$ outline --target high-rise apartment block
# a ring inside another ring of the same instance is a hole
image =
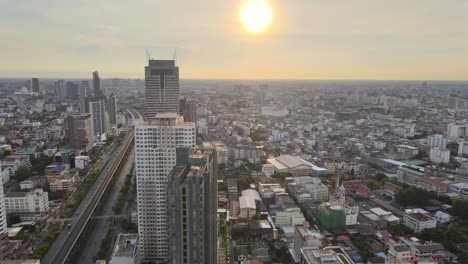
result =
[[[90,102],[89,105],[89,109],[91,116],[91,124],[92,134],[93,140],[96,140],[98,136],[99,136],[104,133],[107,133],[109,129],[109,119],[108,114],[106,110],[106,105],[104,101],[105,100],[95,100],[97,101]]]
[[[32,92],[40,93],[38,92],[40,92],[40,88],[39,79],[37,78],[32,78],[31,83],[31,88]]]
[[[101,89],[101,83],[100,78],[98,72],[99,71],[94,71],[92,75],[93,75],[93,84],[94,96],[97,98],[103,98],[104,96],[104,95]]]
[[[181,114],[183,115],[185,121],[190,122],[196,122],[196,103],[195,99],[191,98],[188,98],[182,101],[181,104],[183,103],[183,107],[181,106],[182,112],[181,110]]]
[[[147,119],[153,118],[159,113],[169,112],[174,113],[179,113],[179,68],[175,64],[175,60],[149,60],[149,64],[145,68],[145,87],[146,85],[145,94],[146,92],[145,99],[146,99],[145,106],[145,115]]]
[[[217,179],[215,175],[216,167],[216,159],[214,150],[204,149],[197,149],[179,148],[177,151],[177,165],[172,171],[168,178],[168,202],[170,250],[171,254],[170,259],[175,263],[180,264],[185,263],[200,263],[213,264],[217,263],[217,228],[216,230],[217,201],[216,197],[217,191]]]
[[[447,127],[447,138],[450,140],[456,140],[460,138],[463,138],[468,137],[468,122],[464,121],[459,121],[461,122],[456,122],[448,124]]]
[[[107,104],[109,105],[107,105],[110,125],[113,126],[117,125],[117,111],[116,98],[114,94],[111,94],[108,99]]]
[[[80,150],[82,152],[86,152],[91,149],[92,145],[91,114],[87,113],[82,113],[78,114],[72,114],[67,116],[64,120],[65,140],[68,145],[76,150]]]
[[[167,203],[168,199],[168,176],[176,164],[176,149],[180,147],[195,147],[196,141],[195,123],[184,122],[183,118],[176,113],[178,110],[178,98],[176,112],[172,113],[161,113],[152,115],[151,122],[146,122],[135,125],[135,162],[137,185],[137,200],[139,235],[139,245],[142,258],[145,261],[152,261],[158,263],[164,263],[168,261],[170,256],[169,247],[169,224]]]
[[[448,141],[444,136],[444,135],[439,134],[435,134],[430,136],[427,138],[427,146],[430,148],[437,147],[441,149],[446,149]]]

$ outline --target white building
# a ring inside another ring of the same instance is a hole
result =
[[[345,220],[346,226],[352,225],[356,225],[357,224],[357,220],[359,213],[359,207],[358,205],[354,205],[354,206],[344,203],[343,206],[345,210],[346,214],[346,222]]]
[[[388,241],[389,248],[387,256],[387,260],[388,264],[412,264],[413,262],[409,260],[409,259],[411,255],[411,247],[404,243],[398,243],[393,240]]]
[[[135,164],[137,184],[137,200],[139,235],[139,247],[143,261],[163,262],[168,261],[169,253],[167,209],[166,211],[167,201],[168,175],[176,164],[176,149],[179,147],[195,147],[196,139],[195,124],[184,122],[182,117],[175,113],[162,113],[156,115],[154,119],[150,122],[146,122],[135,125]]]
[[[42,213],[47,212],[49,208],[48,199],[48,193],[43,191],[42,189],[37,189],[30,192],[14,192],[8,193],[5,197],[5,204],[7,213]]]
[[[103,100],[96,100],[98,101],[89,102],[89,109],[91,116],[91,128],[92,138],[94,141],[99,140],[102,134],[106,134],[110,130],[110,126],[109,119],[105,103]]]
[[[450,222],[452,218],[451,215],[441,211],[437,211],[434,215],[434,219],[436,219],[437,223],[441,224],[448,223]]]
[[[138,234],[124,234],[122,233],[118,235],[112,254],[110,263],[115,264],[136,264],[140,263],[138,245]]]
[[[468,154],[468,141],[462,140],[458,140],[459,147],[458,150],[458,156],[461,156],[465,154]]]
[[[261,114],[265,116],[280,117],[284,117],[288,115],[289,114],[289,110],[282,108],[278,106],[263,106],[261,109]]]
[[[2,171],[0,168],[0,178],[4,184],[8,182],[10,179],[10,173],[7,171]]]
[[[270,176],[274,175],[275,171],[275,167],[273,165],[269,164],[263,164],[262,169],[262,173],[267,176]]]
[[[83,169],[87,167],[90,162],[90,158],[87,156],[76,156],[75,159],[75,167],[79,169]]]
[[[437,221],[426,212],[424,210],[420,209],[415,209],[413,210],[406,210],[404,215],[403,216],[402,224],[408,227],[414,231],[414,232],[419,233],[423,231],[425,229],[435,228],[437,224]]]
[[[448,141],[443,135],[439,134],[435,134],[430,136],[427,138],[427,146],[430,148],[437,147],[441,149],[446,149],[446,148]]]
[[[380,141],[375,141],[373,142],[374,148],[382,150],[383,149],[386,147],[386,142]]]
[[[450,140],[455,140],[459,138],[467,137],[468,135],[468,123],[464,121],[460,121],[462,122],[458,122],[452,123],[447,125],[447,138]]]
[[[430,149],[430,158],[431,162],[439,164],[440,163],[449,163],[450,159],[450,150],[446,149],[445,150],[438,147],[434,147]]]
[[[241,191],[242,195],[243,196],[239,197],[240,211],[239,218],[247,219],[251,219],[256,213],[256,203],[257,201],[261,201],[261,198],[259,194],[256,190],[250,189],[246,189],[248,190]]]

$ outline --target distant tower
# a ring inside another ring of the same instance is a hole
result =
[[[106,105],[104,101],[105,100],[97,100],[89,103],[89,109],[91,116],[91,127],[93,140],[97,140],[98,136],[104,133],[107,133],[109,129],[109,119],[108,114],[106,110]]]
[[[191,98],[187,98],[184,102],[184,105],[182,114],[184,117],[184,121],[188,122],[192,122],[195,123],[196,121],[196,103],[195,99]]]
[[[38,78],[32,78],[31,83],[31,88],[32,92],[40,93],[40,89],[39,80]]]
[[[149,119],[154,118],[157,113],[169,112],[176,113],[180,112],[179,105],[179,68],[175,64],[175,60],[149,60],[148,66],[145,67],[145,96],[146,100],[145,105],[145,116]]]
[[[111,94],[108,99],[108,108],[109,120],[110,124],[115,126],[117,123],[117,111],[116,98],[114,94]]]
[[[99,71],[95,71],[94,73],[93,71],[93,82],[94,96],[97,98],[102,98],[104,95],[101,90],[101,83],[100,78],[98,72]]]
[[[89,81],[85,80],[82,80],[82,81],[79,87],[79,96],[82,97],[86,97],[88,96],[89,88]]]

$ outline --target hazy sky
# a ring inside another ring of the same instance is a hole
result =
[[[267,0],[273,8],[273,22],[267,30],[259,34],[246,32],[239,19],[240,8],[247,0],[31,0],[0,0],[0,77],[90,77],[92,71],[99,70],[102,77],[143,77],[147,48],[154,59],[171,59],[175,48],[182,78],[238,78],[261,79],[267,78],[314,79],[468,79],[468,1],[462,0]]]

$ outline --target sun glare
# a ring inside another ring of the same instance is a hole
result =
[[[271,8],[265,0],[249,0],[243,7],[241,11],[241,19],[246,29],[252,32],[260,32],[264,30],[271,22],[272,14]]]

